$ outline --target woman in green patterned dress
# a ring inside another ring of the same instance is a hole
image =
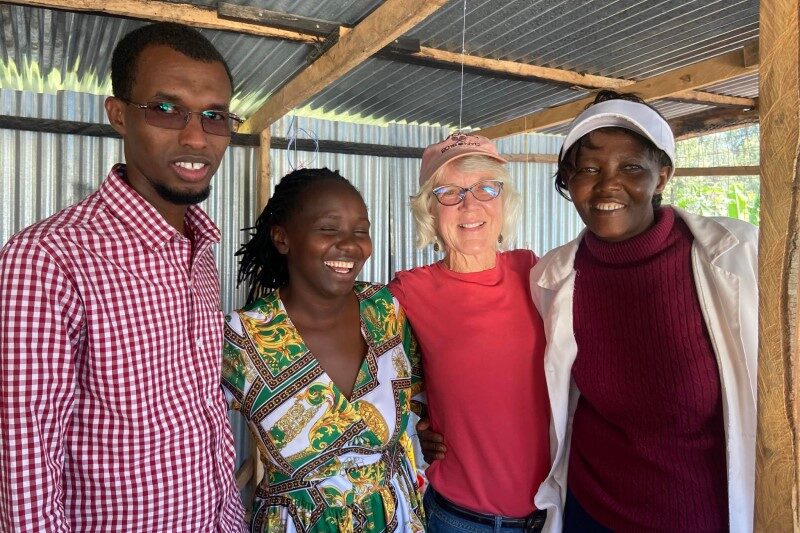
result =
[[[282,179],[253,229],[251,240],[242,247],[239,282],[246,281],[250,288],[247,306],[226,316],[222,385],[232,408],[242,413],[256,437],[265,473],[259,484],[253,508],[251,530],[260,532],[423,531],[424,519],[407,429],[412,396],[421,389],[419,358],[403,311],[385,287],[354,280],[372,251],[367,210],[361,194],[338,173],[325,169],[298,169]]]

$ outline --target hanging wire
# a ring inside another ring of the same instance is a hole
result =
[[[293,124],[294,130],[291,135],[292,141],[294,148],[293,153],[294,151],[294,163],[293,170],[297,169],[297,143],[298,123],[296,115],[296,112],[293,111],[292,119],[290,124],[290,128]]]
[[[466,24],[467,4],[467,0],[463,0],[462,32],[461,64],[460,94],[459,105],[459,127],[458,131],[462,132],[463,103],[464,81],[464,55],[466,54],[465,43]]]
[[[303,128],[299,128],[299,122],[294,112],[286,131],[287,143],[287,163],[292,170],[296,170],[300,168],[310,168],[315,164],[319,153],[319,142],[318,137],[315,132],[311,132]],[[314,145],[312,158],[307,161],[302,161],[298,162],[298,150],[297,141],[301,133],[313,142]]]

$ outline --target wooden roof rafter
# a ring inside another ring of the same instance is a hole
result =
[[[317,59],[269,97],[264,103],[240,128],[243,133],[258,132],[317,94],[367,59],[415,26],[444,5],[448,0],[387,0],[355,26],[342,34],[337,41]]]
[[[171,21],[208,29],[228,31],[313,45],[325,52],[324,45],[336,45],[336,38],[345,38],[352,28],[339,27],[338,35],[326,42],[326,37],[337,24],[326,21],[318,21],[286,14],[274,13],[247,6],[238,6],[221,1],[216,10],[185,3],[176,3],[163,0],[147,0],[136,2],[125,0],[5,0],[6,2],[38,7],[74,11],[93,12],[152,21]],[[425,47],[399,52],[395,48],[391,51],[378,47],[372,54],[363,56],[358,63],[375,54],[394,60],[445,68],[460,68],[462,60],[466,69],[489,76],[530,79],[573,86],[582,90],[611,89],[631,91],[639,82],[511,61],[493,59]],[[669,95],[669,99],[715,106],[749,108],[755,108],[755,100],[689,89]],[[321,87],[316,91],[303,91],[306,100],[294,102],[297,98],[285,99],[280,107],[288,111],[311,98],[325,87]],[[398,16],[397,20],[404,20],[403,28],[407,31],[426,17],[418,17],[413,25],[407,23],[411,18],[401,11],[384,9],[385,14]],[[383,39],[388,45],[403,33],[394,31],[394,39]],[[345,73],[333,74],[331,82]],[[438,0],[434,4],[443,5],[445,0]],[[250,132],[253,122],[244,128]],[[376,11],[390,2],[384,2]],[[285,92],[284,87],[275,92]],[[371,13],[367,18],[375,18]],[[417,2],[406,2],[411,5]]]
[[[495,59],[420,46],[418,42],[416,48],[411,49],[395,46],[379,51],[378,56],[392,60],[428,66],[460,70],[462,63],[467,70],[471,70],[481,75],[531,80],[562,84],[582,89],[621,89],[636,82],[631,80],[595,75],[557,68],[547,67],[512,61]],[[328,36],[336,31],[343,32],[350,29],[332,22],[274,12],[256,7],[235,5],[222,1],[218,3],[218,12],[224,17],[300,31],[305,31],[323,36]],[[690,90],[673,95],[670,99],[700,104],[751,108],[755,106],[754,99]]]
[[[742,49],[736,50],[642,80],[624,87],[624,91],[636,93],[647,101],[662,99],[753,73],[758,70],[757,52],[758,42],[750,42]],[[496,138],[538,130],[568,122],[580,113],[593,99],[593,95],[584,98],[510,120],[482,129],[482,134],[490,138]],[[754,107],[758,103],[754,100]]]
[[[757,105],[752,109],[730,108],[716,108],[674,118],[668,121],[675,135],[676,140],[680,140],[741,127],[759,122],[759,113]]]
[[[80,12],[91,12],[157,22],[176,22],[199,28],[227,31],[310,44],[320,41],[319,36],[305,32],[227,19],[222,17],[214,10],[186,3],[176,3],[163,0],[142,0],[133,2],[129,0],[3,0],[4,3],[15,4],[26,6]]]
[[[503,74],[574,86],[583,89],[610,89],[623,91],[638,82],[631,80],[588,74],[562,69],[546,67],[511,61],[492,59],[471,55],[463,55],[464,66],[488,73]],[[704,91],[687,90],[671,95],[670,99],[685,101],[700,104],[749,108],[756,106],[754,99],[715,94]],[[419,52],[408,54],[413,57],[425,58],[436,62],[460,66],[463,56],[459,53],[449,52],[432,48],[421,47]]]

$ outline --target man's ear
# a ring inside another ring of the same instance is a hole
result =
[[[126,133],[125,118],[125,109],[127,105],[126,103],[112,96],[105,99],[104,105],[110,124],[120,135],[124,137]]]
[[[285,229],[282,226],[277,225],[270,227],[270,236],[272,241],[278,252],[284,255],[288,254],[289,249],[288,236]]]

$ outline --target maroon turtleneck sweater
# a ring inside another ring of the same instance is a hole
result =
[[[579,352],[571,372],[581,394],[574,419],[568,477],[569,488],[586,511],[600,523],[616,531],[724,531],[728,529],[726,453],[720,380],[716,359],[704,322],[693,279],[690,257],[693,235],[670,207],[657,210],[655,224],[645,232],[622,243],[603,242],[588,232],[580,245],[575,260],[574,330]]]

